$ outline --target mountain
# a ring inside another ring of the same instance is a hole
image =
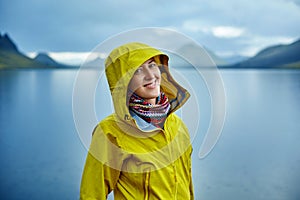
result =
[[[239,57],[223,58],[218,56],[207,48],[199,48],[196,44],[190,43],[182,46],[176,50],[176,54],[168,53],[170,57],[170,65],[175,67],[190,66],[190,62],[201,67],[209,67],[214,66],[214,62],[218,67],[231,68],[300,68],[300,39],[290,44],[284,45],[276,45],[264,49],[251,58]],[[0,32],[0,69],[27,68],[67,68],[78,67],[76,66],[71,66],[58,63],[46,53],[40,53],[33,59],[28,57],[21,52],[19,50],[17,46],[9,36],[8,34],[2,35]],[[104,60],[100,56],[93,60],[85,63],[85,66],[92,68],[101,66],[103,67]],[[182,58],[183,54],[186,58]]]
[[[17,46],[11,39],[7,34],[1,35],[0,33],[0,69],[7,68],[14,68],[18,67],[22,68],[31,67],[35,68],[36,67],[41,67],[39,63],[34,62],[34,61],[23,54],[18,50]]]
[[[170,57],[170,64],[171,64],[176,67],[176,66],[180,67],[192,65],[189,62],[193,63],[195,66],[202,67],[212,67],[216,65],[218,66],[221,65],[226,65],[227,63],[224,59],[218,56],[212,52],[212,51],[205,47],[199,48],[199,46],[193,43],[189,43],[182,46],[176,50],[176,54],[175,56],[171,53],[167,53]],[[185,58],[184,59],[180,56],[185,56]]]
[[[225,57],[219,56],[212,51],[208,48],[204,46],[205,47],[200,48],[196,45],[191,43],[192,44],[187,44],[178,49],[178,52],[184,52],[184,54],[187,53],[195,56],[196,57],[200,58],[200,57],[199,55],[202,55],[202,58],[205,57],[207,58],[209,56],[216,66],[223,66],[232,65],[248,59],[249,57],[242,56],[238,55],[231,56],[229,57]],[[200,59],[198,63],[201,63]]]
[[[204,48],[207,52],[216,65],[219,66],[226,65],[230,63],[225,59],[218,56],[212,51],[209,49],[205,47]]]
[[[57,67],[62,68],[66,67],[67,68],[73,67],[75,66],[71,66],[63,64],[57,62],[53,59],[46,53],[39,53],[33,60],[36,62],[43,64],[44,66],[51,67]]]
[[[105,61],[99,54],[95,59],[88,61],[87,61],[82,64],[82,67],[87,68],[102,69],[104,69]]]
[[[290,44],[284,45],[278,45],[269,47],[264,49],[258,53],[253,57],[246,60],[238,63],[234,65],[232,65],[232,67],[243,68],[277,68],[300,67],[300,40],[298,40]]]
[[[249,59],[249,57],[238,55],[232,55],[234,56],[230,56],[222,57],[222,59],[228,64],[226,65],[231,65],[239,63],[248,59]]]
[[[0,69],[4,69],[25,68],[55,68],[74,67],[72,66],[64,65],[56,62],[46,54],[44,53],[38,54],[36,58],[33,59],[28,57],[21,52],[19,51],[17,46],[9,36],[8,34],[3,34],[5,35],[0,34]]]
[[[4,50],[12,52],[19,52],[17,46],[16,46],[8,35],[9,34],[4,34],[3,37],[0,33],[0,50]]]
[[[60,65],[50,57],[49,56],[47,53],[40,53],[33,59],[36,61],[42,63],[46,65],[53,66],[55,66]]]

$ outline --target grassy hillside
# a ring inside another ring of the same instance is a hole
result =
[[[70,68],[77,67],[75,66],[71,66],[58,63],[51,58],[45,53],[41,53],[34,59],[32,59],[26,56],[18,50],[17,46],[11,39],[7,34],[1,35],[0,33],[0,69],[14,69],[19,68],[17,69],[24,68]]]
[[[44,67],[44,66],[23,55],[10,51],[0,50],[0,69],[9,68],[39,68]]]

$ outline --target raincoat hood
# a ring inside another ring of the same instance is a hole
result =
[[[137,68],[141,66],[143,63],[153,57],[160,69],[161,73],[161,89],[167,96],[171,105],[171,109],[170,112],[173,112],[182,106],[186,102],[190,95],[187,90],[182,87],[174,80],[169,71],[168,64],[169,57],[165,54],[159,50],[145,44],[141,43],[134,42],[123,45],[113,50],[107,58],[105,62],[105,70],[114,105],[115,112],[117,116],[124,120],[131,120],[131,116],[129,112],[128,106],[128,102],[127,96],[128,86],[133,75]]]

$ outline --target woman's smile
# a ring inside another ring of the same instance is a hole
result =
[[[142,86],[147,88],[150,89],[154,89],[159,86],[158,82],[159,81],[155,80],[152,82],[148,83]]]

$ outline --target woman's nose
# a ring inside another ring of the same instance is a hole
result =
[[[145,77],[143,77],[147,80],[151,80],[151,79],[155,78],[155,73],[147,67],[144,71],[145,75],[144,73]]]

